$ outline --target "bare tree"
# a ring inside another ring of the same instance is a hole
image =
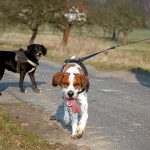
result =
[[[19,7],[17,17],[20,23],[22,23],[26,25],[31,29],[32,33],[32,34],[31,38],[29,42],[30,44],[34,43],[34,41],[37,35],[39,26],[47,22],[49,19],[51,11],[49,7],[49,3],[50,4],[48,0],[36,0],[36,2],[33,0],[29,0],[23,1],[23,0],[18,2],[18,9]]]
[[[63,32],[62,45],[65,46],[66,46],[69,38],[70,32],[73,26],[81,27],[82,26],[86,23],[87,19],[86,12],[86,8],[85,10],[86,6],[85,7],[84,3],[80,3],[76,2],[73,3],[66,1],[62,3],[59,3],[57,9],[58,7],[58,12],[57,10],[54,16],[54,22],[56,27],[62,32]]]
[[[21,0],[13,0],[13,4],[11,0],[7,0],[0,4],[0,5],[4,5],[0,8],[4,8],[1,10],[4,10],[2,16],[0,13],[0,17],[6,18],[7,21],[12,20],[16,23],[23,24],[30,28],[32,32],[32,35],[29,41],[30,44],[33,43],[38,33],[39,26],[48,22],[51,24],[55,24],[63,33],[63,39],[62,41],[63,45],[66,45],[68,40],[69,34],[72,27],[72,26],[77,25],[82,25],[83,22],[85,22],[86,14],[81,11],[80,6],[76,8],[75,4],[78,4],[74,1],[70,0],[25,0],[27,1]],[[5,13],[7,10],[7,16]]]
[[[134,7],[129,1],[121,0],[108,0],[100,6],[95,12],[93,16],[95,15],[96,17],[92,17],[94,18],[93,21],[94,22],[101,26],[104,30],[104,32],[106,31],[112,34],[112,40],[117,40],[119,33],[122,33],[123,35],[123,42],[126,43],[128,34],[129,33],[136,27],[138,27],[142,25],[144,21],[144,17],[141,10],[136,7],[136,4]],[[98,15],[100,17],[97,17]]]
[[[69,9],[68,12],[65,13],[63,17],[64,19],[64,27],[63,38],[62,43],[65,47],[67,44],[69,36],[72,26],[76,26],[80,27],[78,26],[83,26],[86,22],[87,21],[86,14],[82,12],[80,12],[80,10],[74,6],[71,6],[73,7]]]

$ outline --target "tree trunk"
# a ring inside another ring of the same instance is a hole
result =
[[[113,41],[116,40],[116,31],[114,30],[112,34],[112,39]]]
[[[29,44],[33,44],[36,38],[38,32],[38,28],[34,29],[32,29],[32,34],[31,38],[29,42]]]
[[[123,44],[126,44],[127,42],[127,40],[128,32],[123,32]]]
[[[72,25],[70,23],[66,23],[66,24],[63,34],[62,45],[65,46],[66,46],[68,42],[69,36],[71,29]]]

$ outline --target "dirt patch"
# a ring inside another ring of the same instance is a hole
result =
[[[22,125],[21,126],[27,130],[37,134],[41,137],[45,139],[49,142],[49,144],[54,146],[54,149],[59,150],[90,150],[89,146],[85,145],[81,145],[79,144],[80,142],[75,141],[70,138],[70,133],[67,132],[61,128],[57,122],[58,121],[53,120],[50,120],[50,115],[42,111],[41,109],[32,107],[29,104],[23,103],[22,102],[16,105],[8,105],[7,110],[7,111],[9,115],[12,119],[13,121],[18,123]]]

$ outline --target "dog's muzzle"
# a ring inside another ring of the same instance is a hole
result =
[[[74,95],[74,92],[73,91],[69,91],[68,94],[68,95],[71,99]]]
[[[42,56],[43,54],[42,53],[38,53],[36,56],[37,59],[39,60]]]

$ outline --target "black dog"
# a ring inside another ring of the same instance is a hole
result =
[[[36,92],[40,92],[40,91],[37,86],[34,75],[36,68],[38,65],[38,61],[41,56],[47,54],[47,49],[42,45],[36,44],[32,44],[28,46],[27,45],[27,50],[25,50],[25,51],[21,49],[17,51],[0,51],[0,80],[1,80],[4,74],[5,70],[6,69],[15,73],[20,73],[19,87],[21,92],[26,92],[24,88],[23,89],[23,84],[26,73],[28,73],[35,91]],[[25,58],[27,58],[27,60],[25,61],[21,61]]]

